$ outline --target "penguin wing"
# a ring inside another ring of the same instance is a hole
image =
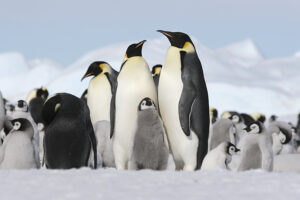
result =
[[[183,88],[180,99],[179,106],[179,116],[182,129],[186,136],[190,136],[190,129],[191,127],[198,137],[204,132],[205,134],[205,138],[208,137],[209,125],[209,114],[208,95],[206,85],[204,78],[201,64],[199,59],[196,53],[187,53],[181,50],[181,72],[182,70],[181,76],[183,84]]]
[[[111,127],[110,132],[110,138],[112,138],[114,132],[115,122],[115,102],[117,86],[117,75],[119,74],[110,75],[107,73],[105,73],[105,74],[107,78],[110,83],[111,87],[111,91],[112,95],[110,106],[110,123]]]

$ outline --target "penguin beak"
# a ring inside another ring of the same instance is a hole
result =
[[[140,42],[136,45],[136,49],[137,48],[143,45],[146,41],[147,40],[144,40]]]
[[[157,30],[157,32],[159,32],[163,34],[168,38],[170,39],[173,38],[173,37],[171,32],[161,30]]]
[[[81,81],[86,78],[93,75],[93,73],[91,73],[87,72],[82,78]]]
[[[240,152],[240,149],[236,148],[235,151],[236,152]]]

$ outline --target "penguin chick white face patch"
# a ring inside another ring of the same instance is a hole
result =
[[[231,143],[228,143],[227,148],[227,153],[230,155],[238,154],[236,153],[240,151],[240,149],[236,148],[236,146]]]
[[[282,144],[285,143],[286,139],[286,137],[280,130],[279,137],[280,141]]]
[[[18,121],[16,121],[13,125],[13,129],[15,130],[19,130],[21,127],[21,123]]]
[[[262,129],[260,123],[258,122],[254,122],[248,126],[244,129],[245,131],[246,129],[247,133],[252,134],[257,134],[261,133]]]
[[[238,123],[239,121],[239,116],[237,115],[233,115],[232,118],[232,122],[234,123]]]
[[[140,103],[138,109],[140,111],[148,109],[156,109],[155,106],[154,102],[149,98],[147,97],[143,99]]]

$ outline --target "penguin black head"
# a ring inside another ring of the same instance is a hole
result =
[[[141,111],[148,109],[155,109],[155,105],[154,102],[149,98],[147,97],[143,99],[140,103],[138,107],[138,110]]]
[[[91,63],[87,71],[83,77],[82,77],[81,81],[87,77],[92,76],[97,76],[103,72],[110,72],[110,68],[109,64],[103,61],[98,61]]]
[[[15,108],[15,106],[11,104],[6,104],[5,107],[6,112],[13,112]]]
[[[243,129],[247,131],[247,133],[254,134],[258,134],[262,133],[263,127],[262,128],[262,123],[258,121],[256,121],[251,123],[245,128]]]
[[[236,112],[231,112],[231,114],[229,118],[231,120],[232,120],[233,123],[238,123],[242,122],[242,118],[240,114]]]
[[[32,128],[32,124],[31,123],[28,119],[22,118],[16,118],[18,119],[11,120],[12,126],[13,124],[13,129],[17,131],[25,131],[29,129],[30,128]]]
[[[187,50],[192,47],[194,49],[195,49],[194,45],[192,41],[188,35],[184,33],[180,32],[173,32],[167,31],[159,30],[157,31],[165,35],[169,40],[172,46],[185,50]]]
[[[152,67],[152,74],[153,76],[159,74],[160,74],[160,73],[162,66],[161,64],[158,64]]]
[[[137,56],[142,56],[142,50],[143,44],[147,41],[145,40],[142,41],[138,43],[132,44],[127,48],[125,56],[125,60],[132,57]]]
[[[37,89],[36,96],[39,97],[40,97],[46,100],[49,94],[48,91],[45,87],[40,87],[42,88]]]
[[[45,125],[49,125],[52,121],[56,115],[59,111],[61,106],[61,102],[62,100],[60,94],[56,94],[52,96],[44,103],[44,106],[42,112],[42,116],[45,123]]]
[[[215,108],[210,108],[210,112],[212,123],[215,123],[218,117],[218,110]]]
[[[230,142],[227,142],[226,149],[226,153],[230,155],[233,155],[240,151],[240,149],[238,149],[235,145]]]
[[[271,115],[270,119],[268,120],[271,122],[273,122],[277,120],[279,118],[275,115]]]
[[[19,110],[24,112],[28,112],[28,106],[26,102],[27,101],[21,100],[19,100],[16,105],[15,108],[15,110]]]

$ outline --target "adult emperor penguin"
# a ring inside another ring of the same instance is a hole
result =
[[[111,135],[114,141],[113,145],[116,167],[118,169],[127,169],[128,167],[130,143],[133,138],[133,134],[137,117],[137,107],[143,98],[148,97],[152,99],[156,105],[157,97],[154,83],[148,64],[142,56],[142,48],[145,40],[138,43],[130,45],[127,49],[123,63],[117,79],[117,88],[113,101],[111,111]]]
[[[88,89],[84,90],[84,92],[82,94],[80,98],[86,103],[87,103],[87,101]]]
[[[138,107],[138,115],[136,123],[136,128],[134,132],[133,139],[130,150],[130,157],[128,167],[131,170],[147,169],[158,170],[163,170],[167,168],[169,154],[168,143],[162,121],[160,117],[156,107],[154,103],[150,98],[146,97],[140,103]]]
[[[49,94],[47,89],[44,87],[40,87],[42,88],[37,88],[33,90],[30,92],[26,101],[28,105],[29,109],[29,111],[33,119],[36,124],[43,123],[42,118],[42,111],[44,103],[46,100]]]
[[[104,120],[110,121],[110,107],[112,96],[113,91],[116,86],[116,80],[118,73],[107,63],[102,61],[92,62],[87,71],[81,80],[82,80],[90,76],[94,76],[90,81],[88,89],[87,99],[87,103],[90,110],[91,119],[93,126],[96,122]]]
[[[44,149],[44,161],[47,168],[54,169],[63,169],[78,168],[88,166],[90,154],[93,153],[94,163],[94,168],[97,168],[97,156],[96,147],[97,143],[92,124],[91,123],[89,110],[87,105],[80,99],[70,94],[64,93],[57,93],[45,102],[42,113],[45,124]]]
[[[184,169],[185,170],[193,170],[200,169],[203,160],[207,152],[210,119],[209,116],[209,109],[208,94],[203,72],[202,66],[199,59],[194,45],[190,38],[187,34],[180,32],[171,32],[158,30],[168,38],[171,44],[166,54],[164,63],[161,71],[158,89],[158,96],[160,112],[164,123],[169,141],[170,147],[176,166],[176,170]]]
[[[241,140],[241,161],[237,171],[243,171],[253,169],[257,169],[261,168],[268,171],[272,171],[273,167],[273,154],[272,150],[271,137],[270,135],[261,122],[257,121],[248,125],[245,129],[247,133],[245,137]]]
[[[156,93],[157,91],[159,82],[160,74],[162,66],[161,64],[158,64],[152,67],[152,74],[156,89]]]
[[[212,151],[208,152],[203,161],[201,168],[201,170],[210,170],[218,168],[225,169],[229,169],[228,165],[231,161],[232,156],[236,154],[240,151],[235,145],[229,142],[222,142],[215,148]]]
[[[36,158],[39,158],[35,154],[39,153],[35,151],[33,138],[34,132],[31,122],[27,119],[23,118],[19,118],[11,121],[13,125],[13,128],[9,134],[5,137],[3,145],[0,148],[0,169],[25,169],[38,168],[40,164],[40,160]]]

